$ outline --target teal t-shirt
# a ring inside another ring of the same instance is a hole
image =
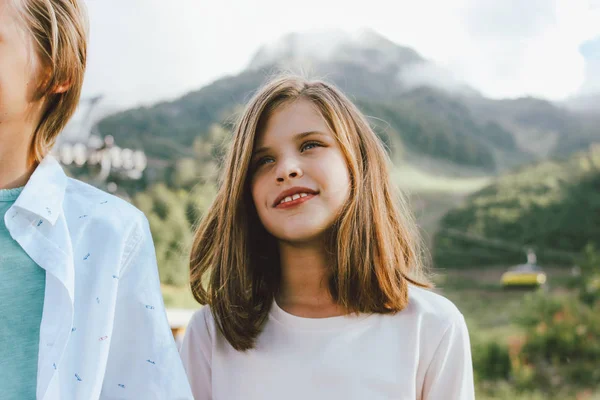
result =
[[[0,189],[0,398],[4,400],[34,400],[36,395],[37,372],[40,325],[42,316],[45,288],[45,270],[38,266],[12,238],[5,225],[4,217],[7,211],[13,204],[23,189]]]

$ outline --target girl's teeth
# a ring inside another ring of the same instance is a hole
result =
[[[306,197],[309,195],[305,193],[298,193],[300,194],[295,194],[292,196],[285,197],[284,199],[280,201],[280,204],[295,200],[299,198]]]

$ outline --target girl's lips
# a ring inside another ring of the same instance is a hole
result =
[[[280,203],[274,208],[278,209],[286,209],[297,206],[315,197],[318,194],[307,194],[307,196],[303,197],[290,201],[282,203]]]
[[[319,193],[319,192],[309,188],[299,186],[295,186],[284,191],[279,194],[273,203],[273,207],[275,207],[281,203],[285,198],[293,196],[297,194],[312,194],[314,195]]]

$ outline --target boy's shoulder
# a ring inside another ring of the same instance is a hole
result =
[[[73,178],[68,178],[63,205],[63,209],[68,220],[74,218],[80,219],[87,218],[97,222],[104,221],[108,221],[118,229],[127,227],[133,224],[142,224],[146,223],[146,218],[144,214],[133,205],[125,200],[101,190],[91,185]]]

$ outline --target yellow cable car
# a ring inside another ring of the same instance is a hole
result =
[[[547,280],[547,275],[542,269],[542,268],[535,264],[528,264],[522,264],[512,267],[502,275],[501,282],[504,288],[515,288],[538,287],[544,285]]]

